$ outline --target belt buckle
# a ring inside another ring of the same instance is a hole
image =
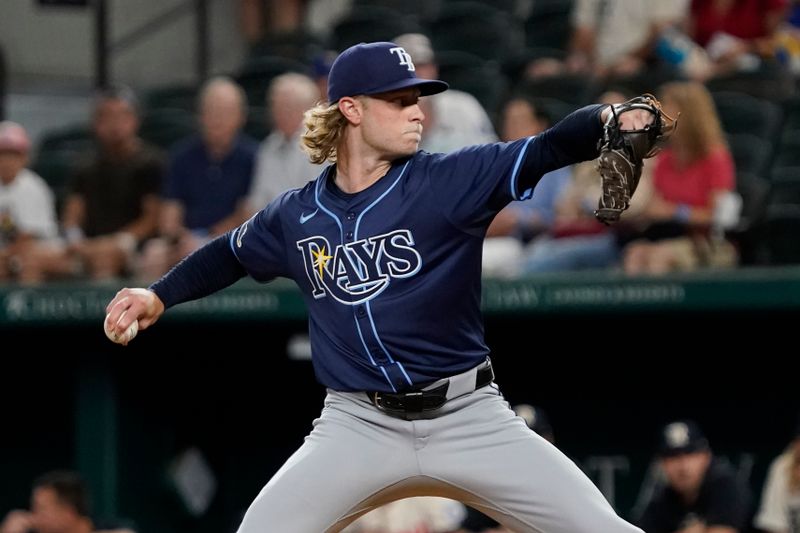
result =
[[[420,413],[424,411],[424,392],[412,392],[395,395],[376,392],[371,395],[372,403],[378,408],[386,412],[399,414]]]
[[[407,412],[417,413],[421,413],[424,409],[424,397],[423,392],[410,392],[404,394],[404,410]]]

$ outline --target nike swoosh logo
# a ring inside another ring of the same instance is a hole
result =
[[[300,224],[304,224],[310,219],[315,216],[318,211],[318,209],[314,210],[314,211],[307,215],[301,213],[300,220],[299,218]]]

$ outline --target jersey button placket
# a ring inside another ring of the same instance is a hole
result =
[[[354,222],[356,218],[356,213],[353,211],[348,211],[345,215],[345,219],[346,223],[344,225],[345,235],[345,240],[351,242],[354,238],[354,234],[355,226]]]
[[[360,325],[361,330],[366,337],[366,347],[376,363],[383,365],[388,363],[389,361],[372,336],[372,330],[368,319],[368,315],[365,304],[355,305],[353,310],[355,318]],[[344,238],[346,242],[353,242],[355,235],[355,221],[357,214],[353,211],[347,211],[344,216],[345,222],[343,225],[344,233]]]

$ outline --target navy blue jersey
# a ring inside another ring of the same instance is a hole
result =
[[[527,198],[543,173],[574,162],[594,150],[591,140],[599,137],[598,107],[594,106],[578,111],[555,128],[534,138],[470,147],[447,155],[422,152],[395,162],[385,176],[365,190],[350,195],[343,192],[334,184],[335,166],[328,166],[317,179],[301,189],[285,192],[233,233],[230,245],[242,265],[255,280],[266,281],[282,275],[298,282],[308,308],[312,357],[317,378],[324,386],[341,391],[402,391],[463,371],[483,361],[490,352],[484,341],[480,309],[482,244],[486,229],[497,212],[512,200]]]

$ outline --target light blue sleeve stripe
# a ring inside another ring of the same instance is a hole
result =
[[[517,188],[516,186],[518,173],[523,159],[526,153],[528,147],[530,143],[534,137],[529,137],[526,141],[517,157],[512,173],[510,186],[511,188],[511,197],[515,200],[521,199],[517,194]]]
[[[323,177],[319,177],[315,186],[315,202],[318,206],[321,209],[335,221],[340,230],[340,239],[343,244],[344,240],[343,228],[341,222],[337,216],[331,211],[322,204],[320,197],[320,185],[322,181]]]
[[[240,261],[238,254],[236,251],[234,242],[236,234],[240,231],[241,227],[238,228],[232,232],[229,240],[229,244],[233,253],[236,258]]]

